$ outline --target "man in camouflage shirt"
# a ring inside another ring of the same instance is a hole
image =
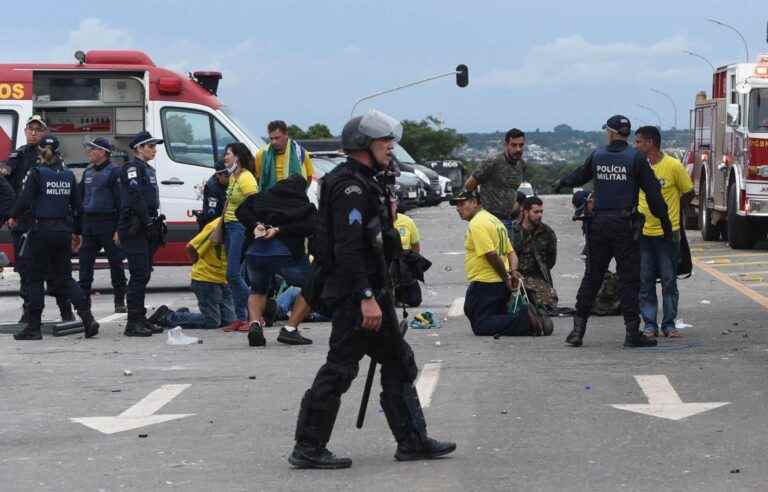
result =
[[[526,165],[522,158],[525,142],[525,134],[520,130],[515,128],[508,131],[505,136],[505,144],[503,154],[481,164],[466,181],[465,188],[469,191],[473,191],[479,187],[480,200],[486,210],[501,220],[510,232],[513,222],[512,216],[517,206],[516,202],[517,190],[524,178]]]
[[[557,239],[553,230],[542,222],[543,210],[543,203],[540,198],[533,196],[528,198],[523,202],[520,220],[513,224],[511,236],[513,246],[519,259],[518,271],[524,278],[524,285],[528,292],[530,302],[546,312],[552,312],[557,308],[558,298],[550,272],[556,263],[557,251]]]

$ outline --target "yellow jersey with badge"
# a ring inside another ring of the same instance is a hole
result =
[[[197,281],[219,284],[227,284],[226,273],[227,263],[226,248],[221,245],[214,245],[210,239],[211,233],[222,219],[220,217],[208,223],[188,244],[198,253],[198,259],[192,266],[191,279]]]
[[[497,283],[504,281],[488,261],[485,255],[494,251],[501,259],[505,266],[505,270],[509,269],[508,255],[512,252],[512,248],[507,229],[503,223],[492,214],[481,208],[470,221],[465,238],[465,269],[467,280],[471,282]]]
[[[661,186],[662,195],[667,205],[669,217],[674,232],[680,229],[680,197],[693,189],[693,184],[685,167],[679,160],[665,153],[661,160],[651,167]],[[645,224],[643,230],[643,236],[663,236],[663,231],[660,220],[650,212],[645,193],[641,190],[639,194],[638,209],[645,217]]]
[[[404,214],[398,213],[395,222],[395,227],[400,235],[403,251],[411,250],[412,246],[420,242],[420,235],[415,223],[411,218]]]
[[[227,200],[227,207],[224,214],[224,218],[225,222],[229,222],[238,221],[235,212],[240,204],[244,202],[247,197],[259,191],[258,182],[252,173],[246,169],[242,169],[238,177],[231,176],[229,182],[226,194]]]
[[[276,155],[275,162],[276,177],[284,177],[288,176],[286,170],[289,165],[288,161],[289,155],[289,151],[294,151],[295,149],[292,141],[288,141],[289,149]],[[314,173],[313,164],[310,152],[304,152],[304,158],[302,163],[303,171],[303,176],[309,184]],[[261,174],[266,147],[262,147],[255,155],[255,177],[257,181],[261,181]]]

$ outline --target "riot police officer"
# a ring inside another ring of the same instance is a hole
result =
[[[215,163],[215,172],[204,185],[203,196],[203,208],[197,217],[198,224],[200,229],[213,220],[222,215],[226,199],[226,193],[229,180],[229,174],[223,160]]]
[[[130,275],[127,292],[127,304],[128,318],[124,335],[141,337],[150,336],[154,333],[161,333],[163,329],[152,324],[146,319],[145,292],[152,270],[152,257],[163,241],[164,217],[159,215],[159,190],[155,170],[148,164],[156,156],[156,145],[163,143],[163,139],[153,138],[150,133],[145,131],[136,135],[129,145],[134,152],[135,157],[120,169],[121,202],[118,223],[118,232],[120,244],[127,258]]]
[[[15,222],[29,212],[31,219],[31,226],[21,247],[20,256],[28,261],[27,274],[29,302],[27,326],[13,337],[17,340],[41,340],[41,316],[44,305],[44,280],[48,277],[50,286],[57,291],[67,291],[84,325],[86,339],[97,335],[99,326],[94,319],[85,296],[71,275],[71,255],[73,232],[77,232],[81,205],[74,174],[64,167],[58,152],[59,142],[55,136],[48,135],[39,142],[40,164],[30,169],[24,181],[23,189],[12,210],[10,222]]]
[[[120,207],[120,190],[119,175],[120,167],[110,161],[110,156],[113,149],[111,143],[106,138],[100,137],[84,144],[90,164],[83,174],[80,187],[83,208],[82,227],[82,242],[79,253],[80,260],[79,269],[80,286],[89,301],[93,279],[96,256],[103,247],[110,266],[111,281],[114,291],[115,313],[126,313],[125,299],[126,279],[123,267],[123,254],[120,248],[115,244],[118,214]]]
[[[656,345],[657,341],[644,336],[639,329],[640,320],[639,314],[640,260],[638,237],[642,226],[642,215],[637,212],[638,195],[640,187],[646,193],[651,213],[660,218],[665,237],[672,237],[672,227],[668,217],[666,204],[661,194],[661,188],[645,156],[628,144],[627,139],[631,130],[630,120],[620,114],[611,117],[603,127],[607,134],[608,145],[593,152],[581,167],[559,181],[555,188],[580,186],[590,181],[594,182],[594,204],[591,218],[587,227],[587,255],[586,270],[578,292],[572,331],[566,338],[567,343],[577,348],[582,345],[588,318],[611,259],[615,257],[620,282],[621,306],[626,328],[625,347],[647,347]]]
[[[17,196],[21,194],[24,180],[29,170],[37,166],[39,157],[38,144],[48,133],[47,124],[41,116],[33,115],[27,121],[25,129],[26,144],[15,151],[9,157],[5,171],[8,173],[7,178]],[[15,271],[20,275],[20,295],[23,300],[23,313],[20,323],[27,323],[29,299],[27,270],[29,266],[28,260],[20,257],[19,253],[23,238],[32,226],[32,219],[29,215],[17,218],[11,231],[15,260]],[[71,321],[75,320],[70,301],[65,292],[59,292],[51,288],[54,285],[62,285],[48,278],[48,287],[55,296],[61,315],[62,321]]]
[[[399,234],[394,230],[390,206],[383,189],[374,177],[391,163],[393,145],[402,135],[401,124],[383,113],[372,111],[365,115],[353,118],[342,129],[342,146],[350,158],[324,177],[321,189],[319,223],[312,249],[322,270],[328,272],[322,294],[324,300],[333,310],[330,346],[326,363],[319,369],[313,384],[302,399],[295,436],[296,443],[288,462],[299,468],[345,468],[351,466],[351,459],[337,457],[326,449],[341,402],[341,395],[347,391],[358,372],[360,358],[367,354],[381,364],[381,405],[398,446],[395,456],[398,460],[427,459],[445,455],[455,450],[455,444],[440,442],[427,437],[426,426],[414,384],[417,370],[412,351],[400,334],[386,262],[396,259],[401,250]]]

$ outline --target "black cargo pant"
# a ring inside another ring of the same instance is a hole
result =
[[[425,436],[426,428],[417,395],[413,384],[418,372],[411,348],[400,335],[397,318],[391,296],[386,294],[377,298],[383,314],[382,326],[378,334],[360,329],[362,317],[359,300],[350,297],[336,302],[333,308],[332,329],[326,363],[319,370],[311,388],[304,395],[298,420],[295,439],[299,443],[323,447],[329,440],[340,404],[341,395],[347,391],[358,373],[360,360],[365,355],[369,355],[381,365],[381,404],[395,439],[400,442],[414,435]]]
[[[597,214],[588,224],[586,271],[579,289],[575,308],[578,316],[584,319],[588,318],[611,260],[616,259],[622,314],[626,323],[639,322],[640,257],[639,244],[634,238],[634,232],[629,219],[621,216],[603,215]]]
[[[11,233],[15,259],[14,262],[14,271],[19,274],[19,292],[23,302],[23,310],[25,314],[29,310],[30,298],[29,275],[30,267],[34,261],[29,252],[24,256],[21,255],[21,251],[24,241],[24,234],[28,231],[23,231],[13,230]],[[49,293],[55,297],[57,304],[61,310],[68,308],[70,303],[70,299],[67,290],[58,283],[53,275],[49,275],[46,279],[48,286]],[[71,245],[67,247],[66,251],[71,251]]]
[[[30,232],[24,258],[29,261],[26,268],[29,309],[30,319],[39,323],[44,304],[44,281],[48,282],[49,288],[53,291],[67,294],[78,312],[88,311],[89,307],[85,296],[78,285],[72,277],[71,256],[71,233],[64,231],[54,231],[42,229]]]
[[[137,321],[143,319],[146,314],[145,299],[146,287],[150,280],[153,267],[153,257],[160,244],[149,239],[142,233],[131,235],[122,231],[119,234],[121,246],[127,259],[130,276],[127,285],[126,303],[129,321]]]

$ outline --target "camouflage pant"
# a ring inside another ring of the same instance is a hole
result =
[[[524,285],[528,293],[529,299],[530,302],[540,308],[551,310],[555,309],[558,304],[558,296],[556,290],[550,284],[540,277],[526,277],[524,281]]]

